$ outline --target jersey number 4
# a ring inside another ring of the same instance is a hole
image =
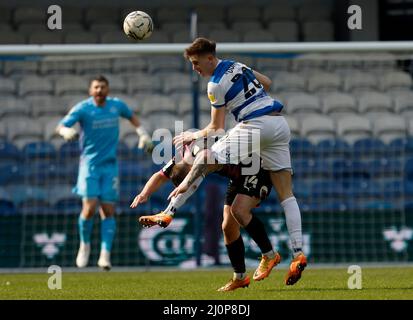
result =
[[[238,81],[240,79],[242,79],[245,99],[247,99],[254,95],[256,92],[256,88],[262,88],[262,84],[256,79],[252,71],[246,67],[242,67],[242,73],[238,73],[234,75],[234,77],[230,80],[234,83]],[[249,88],[249,81],[250,82],[255,86],[250,89]]]

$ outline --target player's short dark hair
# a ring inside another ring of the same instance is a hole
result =
[[[199,37],[194,40],[190,46],[185,49],[184,56],[188,60],[189,56],[195,55],[210,54],[216,55],[216,42],[212,40],[206,39],[208,38]]]
[[[181,162],[176,164],[175,164],[171,171],[170,178],[172,182],[175,186],[177,186],[183,181],[190,170],[190,168],[188,164]]]
[[[102,75],[98,75],[94,77],[90,80],[89,85],[89,86],[91,85],[93,81],[104,82],[107,84],[105,85],[109,85],[109,82],[107,78]]]

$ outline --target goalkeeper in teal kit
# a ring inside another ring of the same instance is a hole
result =
[[[80,245],[76,260],[76,265],[81,268],[87,266],[91,249],[90,244],[93,225],[93,216],[98,206],[101,219],[101,247],[98,266],[106,270],[111,268],[110,254],[116,229],[116,222],[114,217],[115,205],[119,196],[118,168],[117,159],[117,149],[119,133],[119,117],[127,118],[135,128],[139,138],[139,148],[145,148],[149,153],[153,148],[153,144],[148,134],[140,124],[138,118],[124,102],[116,98],[109,97],[109,84],[107,79],[101,75],[90,81],[89,92],[90,97],[74,106],[60,122],[56,130],[65,140],[70,141],[79,138],[81,151],[77,183],[72,191],[82,198],[82,210],[78,221],[80,240]],[[78,121],[81,130],[80,135],[73,127]]]

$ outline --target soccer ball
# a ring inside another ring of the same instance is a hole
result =
[[[126,16],[124,20],[123,27],[125,34],[129,37],[135,40],[142,40],[146,39],[152,35],[153,29],[153,23],[151,17],[146,13],[142,11],[133,11]]]

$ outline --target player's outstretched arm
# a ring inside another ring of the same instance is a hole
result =
[[[170,180],[168,178],[162,175],[162,173],[158,172],[152,175],[152,176],[145,185],[141,192],[137,195],[136,196],[130,206],[132,208],[136,208],[139,204],[144,203],[148,200],[151,195],[155,192],[165,183]]]
[[[77,139],[78,137],[79,136],[77,131],[73,128],[64,126],[60,124],[60,125],[57,126],[56,131],[59,135],[63,137],[64,140],[69,141],[73,141]]]
[[[195,140],[205,137],[217,134],[217,131],[225,129],[225,107],[217,108],[211,107],[211,120],[209,124],[203,129],[195,132],[186,131],[178,135],[173,138],[173,143],[176,148],[180,148],[184,145],[188,144]]]
[[[210,173],[214,172],[222,168],[223,164],[215,164],[215,161],[211,154],[210,150],[204,150],[199,152],[196,157],[193,165],[191,169],[185,178],[178,187],[173,190],[168,197],[168,200],[179,195],[188,191],[191,186],[194,182],[199,180],[199,178],[203,178]]]
[[[256,71],[253,71],[254,74],[257,79],[264,87],[265,91],[269,92],[272,83],[271,79],[264,75]]]
[[[139,142],[138,147],[140,149],[144,149],[149,153],[151,153],[154,147],[154,145],[151,138],[148,133],[145,129],[141,124],[138,117],[134,114],[129,121],[136,129],[137,134],[139,138]]]

